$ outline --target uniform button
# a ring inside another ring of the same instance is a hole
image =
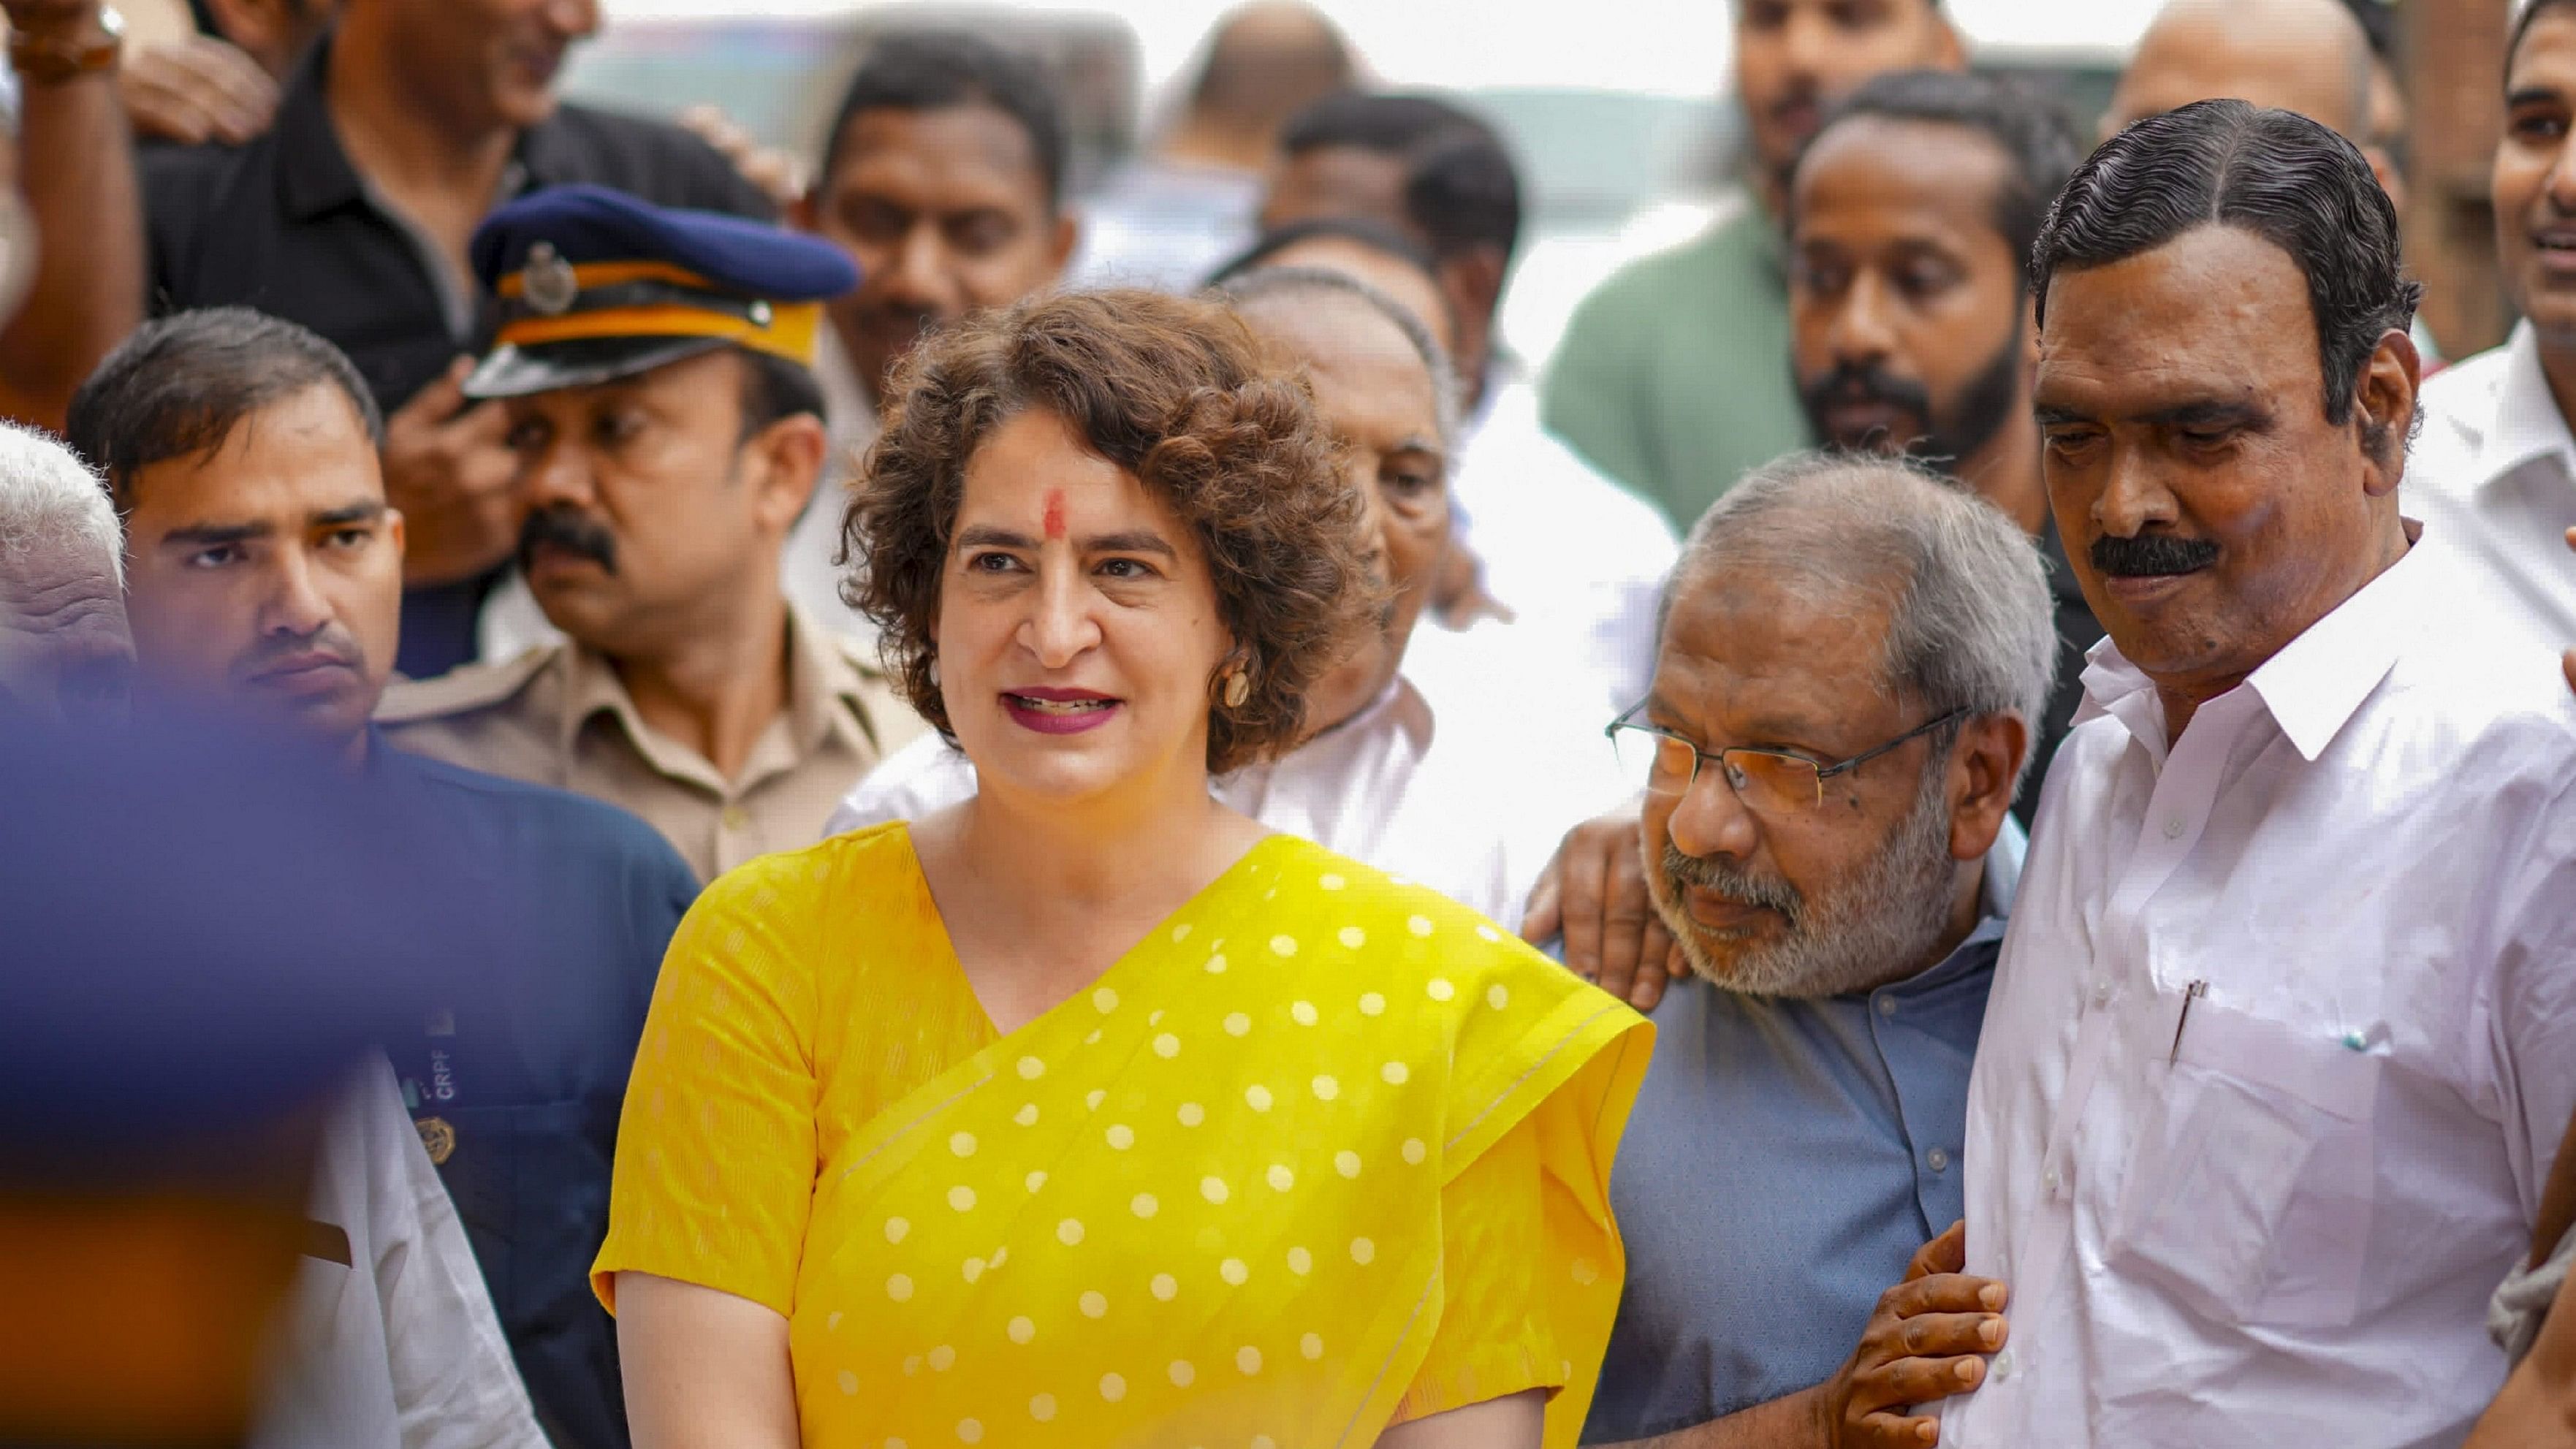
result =
[[[2043,1173],[2043,1185],[2046,1192],[2053,1196],[2058,1192],[2061,1181],[2060,1172],[2052,1166]]]
[[[1991,1378],[1997,1382],[2009,1379],[2014,1370],[2015,1362],[2013,1352],[2008,1348],[1995,1355],[1991,1367]]]
[[[1944,1172],[1949,1164],[1949,1155],[1944,1149],[1934,1148],[1927,1155],[1928,1166],[1936,1173]]]
[[[2097,980],[2093,988],[2092,996],[2093,1004],[2098,1007],[2106,1005],[2111,995],[2111,986],[2107,980]]]
[[[2179,838],[2187,828],[2186,822],[2181,815],[2169,815],[2163,823],[2163,833],[2169,839]]]
[[[723,829],[733,832],[739,832],[748,828],[750,821],[748,811],[738,805],[725,807],[721,814],[720,822]]]
[[[1893,1017],[1898,1010],[1897,1001],[1891,996],[1881,996],[1877,1002],[1877,1008],[1883,1017]]]

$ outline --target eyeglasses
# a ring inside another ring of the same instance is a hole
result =
[[[1695,783],[1701,762],[1714,760],[1739,800],[1757,814],[1790,817],[1821,805],[1825,781],[1965,717],[1970,711],[1962,706],[1918,726],[1878,746],[1838,762],[1825,763],[1788,751],[1741,747],[1709,752],[1675,733],[1634,718],[1646,707],[1642,702],[1622,714],[1605,729],[1627,768],[1635,755],[1646,755],[1648,793],[1672,797],[1685,795]]]

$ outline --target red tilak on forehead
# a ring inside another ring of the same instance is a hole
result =
[[[1050,540],[1059,540],[1065,536],[1065,502],[1062,490],[1053,488],[1047,494],[1044,507],[1043,522],[1045,537]]]

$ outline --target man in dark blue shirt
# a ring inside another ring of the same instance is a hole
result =
[[[1613,1172],[1611,1194],[1627,1250],[1627,1281],[1585,1441],[1655,1441],[1672,1449],[1914,1442],[1913,1406],[1972,1386],[2003,1327],[1946,1243],[1946,1273],[1882,1292],[1932,1262],[1917,1252],[1964,1214],[1960,1159],[1970,1065],[2019,865],[2020,836],[2007,817],[2050,686],[2057,646],[2039,552],[2005,514],[1910,464],[1861,458],[1793,456],[1740,482],[1696,527],[1669,586],[1653,692],[1612,729],[1645,785],[1640,836],[1648,895],[1691,968],[1659,1005],[1657,1047]]]
[[[476,872],[444,907],[472,921],[496,959],[458,962],[448,991],[417,1030],[387,1043],[424,1143],[456,1202],[541,1421],[559,1447],[626,1443],[612,1323],[590,1294],[587,1268],[605,1232],[611,1160],[622,1097],[660,957],[695,892],[694,876],[655,831],[608,805],[409,757],[384,746],[367,723],[392,666],[401,602],[402,515],[387,506],[378,466],[379,414],[357,371],[329,344],[305,329],[242,308],[180,314],[148,325],[108,358],[72,402],[70,439],[102,471],[127,524],[127,606],[138,665],[137,710],[226,709],[319,747],[377,786]]]

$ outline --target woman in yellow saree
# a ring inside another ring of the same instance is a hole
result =
[[[1642,1020],[1459,905],[1224,810],[1207,779],[1293,743],[1303,705],[1384,602],[1363,543],[1364,482],[1344,477],[1299,388],[1222,306],[1134,292],[1049,298],[957,327],[915,350],[850,516],[861,590],[913,701],[977,766],[980,793],[956,809],[759,860],[713,884],[678,933],[656,994],[621,1126],[611,1230],[594,1275],[619,1322],[630,1411],[639,1446],[1169,1445],[1182,1448],[1575,1443],[1624,1275],[1605,1186],[1651,1036]]]

